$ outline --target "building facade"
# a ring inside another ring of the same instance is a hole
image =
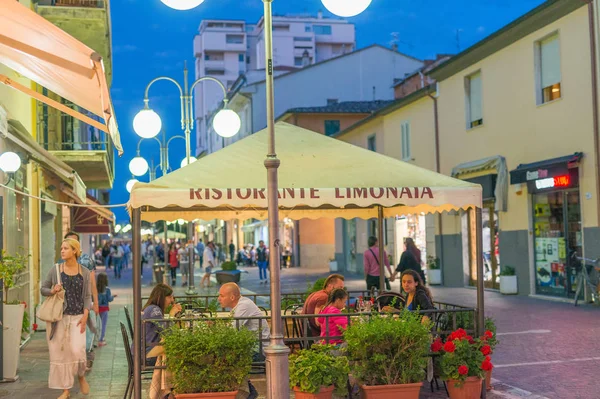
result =
[[[195,73],[196,79],[205,76],[211,76],[220,80],[230,90],[239,76],[251,71],[261,71],[263,77],[265,68],[264,41],[264,21],[262,17],[257,23],[251,24],[237,20],[203,20],[200,25],[198,34],[194,39]],[[283,71],[291,71],[354,51],[355,47],[355,30],[354,25],[345,20],[324,18],[320,12],[318,16],[273,16],[273,57],[274,68]],[[206,151],[211,152],[211,144],[207,135],[207,128],[210,124],[210,118],[223,99],[222,90],[213,82],[200,82],[195,89],[195,109],[197,125],[197,156]]]

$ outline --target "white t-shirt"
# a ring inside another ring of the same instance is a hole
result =
[[[237,305],[232,310],[233,316],[237,318],[250,317],[255,317],[266,316],[251,299],[241,296]],[[262,325],[261,337],[264,341],[270,338],[270,330],[266,319],[262,320],[252,319],[254,320],[239,320],[233,322],[235,327],[238,322],[240,326],[245,326],[248,330],[258,332],[259,328],[259,320]],[[268,345],[268,342],[263,342],[264,347]]]
[[[189,263],[189,254],[186,248],[183,247],[178,250],[179,260],[181,263],[185,263],[185,264]]]
[[[203,267],[211,267],[215,266],[215,262],[213,250],[209,247],[205,247],[204,253],[203,256]]]

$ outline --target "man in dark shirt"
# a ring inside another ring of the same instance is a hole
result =
[[[230,241],[229,247],[230,261],[235,261],[235,245],[233,242],[233,240]]]
[[[323,289],[315,292],[309,295],[304,304],[302,312],[304,314],[319,314],[327,302],[330,293],[335,289],[344,288],[344,276],[339,274],[333,274],[328,276],[324,283]],[[320,325],[317,323],[316,318],[309,318],[309,327],[308,336],[320,336],[321,330]]]

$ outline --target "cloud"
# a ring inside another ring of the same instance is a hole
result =
[[[136,51],[138,48],[137,46],[130,44],[126,44],[122,45],[118,45],[113,47],[113,52],[116,53],[123,53]]]
[[[479,26],[476,31],[477,31],[477,33],[481,34],[485,32],[485,30],[486,30],[484,26]]]
[[[159,51],[161,52],[156,52],[154,53],[154,57],[161,58],[168,58],[172,57],[177,56],[177,52],[175,51]]]

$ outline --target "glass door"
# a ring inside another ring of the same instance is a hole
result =
[[[573,270],[569,267],[568,250],[574,250],[580,255],[582,249],[579,194],[578,189],[570,191],[557,191],[535,194],[533,196],[533,202],[535,261],[536,289],[537,294],[567,297],[573,296],[576,288],[574,285],[575,277]]]

